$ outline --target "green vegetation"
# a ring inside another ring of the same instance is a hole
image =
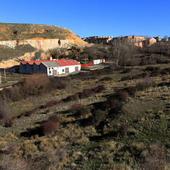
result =
[[[22,56],[26,53],[31,52],[33,52],[37,50],[30,45],[19,45],[21,46],[17,46],[15,49],[13,48],[8,47],[4,46],[0,46],[0,61],[3,60],[11,59],[16,58],[20,56]]]

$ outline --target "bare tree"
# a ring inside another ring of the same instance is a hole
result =
[[[131,62],[133,62],[134,58],[133,58],[135,53],[137,52],[137,48],[132,44],[128,42],[124,42],[121,40],[117,40],[113,42],[111,48],[112,60],[114,61],[114,65],[117,67],[121,66],[125,66],[129,64]]]

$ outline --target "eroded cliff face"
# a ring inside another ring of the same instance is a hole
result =
[[[5,68],[3,69],[11,68],[11,67],[19,65],[21,60],[29,61],[33,56],[34,55],[34,51],[33,53],[25,53],[25,55],[11,59],[6,60],[2,60],[0,63],[0,68]]]
[[[41,50],[46,51],[50,49],[57,48],[66,48],[71,45],[73,45],[73,43],[72,42],[68,40],[52,39],[46,39],[36,38],[38,39],[34,39],[18,40],[12,40],[4,41],[0,41],[0,45],[6,46],[11,48],[15,48],[20,45],[28,45],[28,44],[37,49],[37,50]]]

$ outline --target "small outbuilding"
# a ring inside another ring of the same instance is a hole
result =
[[[105,63],[105,59],[94,59],[93,62],[94,65],[96,65],[100,64]]]

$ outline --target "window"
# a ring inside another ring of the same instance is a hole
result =
[[[79,71],[79,67],[77,65],[75,68],[75,72],[78,72]]]
[[[51,72],[51,68],[49,68],[49,74],[53,73]]]
[[[63,74],[65,71],[65,69],[62,69]]]

